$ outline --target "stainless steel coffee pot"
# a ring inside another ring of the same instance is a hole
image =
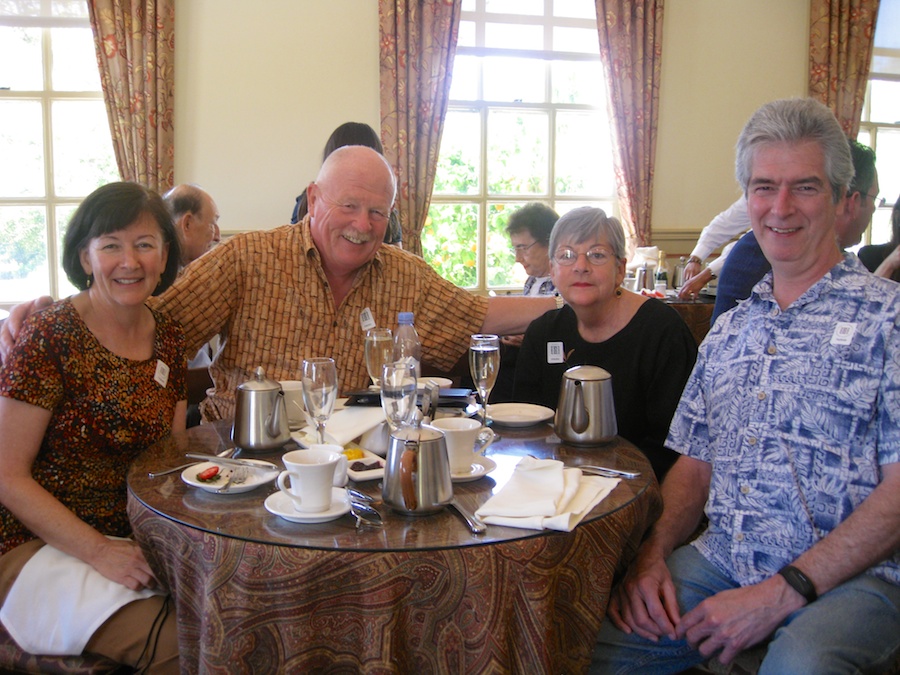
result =
[[[386,458],[383,483],[383,501],[397,511],[409,515],[427,515],[441,510],[454,498],[446,443],[443,433],[438,429],[425,425],[416,427],[407,427],[394,431],[391,435]]]
[[[254,372],[253,378],[237,386],[235,415],[232,432],[232,439],[238,448],[251,451],[275,449],[284,445],[290,438],[290,433],[284,398],[284,393],[280,384],[266,378],[264,368],[258,367]]]
[[[581,445],[591,445],[604,443],[613,439],[617,434],[617,424],[614,403],[611,376],[607,371],[597,366],[582,365],[569,368],[563,375],[554,426],[557,435],[565,442]]]

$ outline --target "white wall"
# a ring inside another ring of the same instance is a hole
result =
[[[198,182],[212,193],[220,206],[222,230],[265,229],[287,222],[296,195],[316,174],[325,140],[335,126],[350,119],[379,127],[378,18],[375,0],[178,0],[176,18],[176,180]],[[805,95],[808,34],[808,0],[667,0],[664,13],[663,66],[654,196],[654,231],[680,241],[671,251],[680,251],[712,217],[739,195],[733,176],[733,147],[738,134],[750,113],[767,99]]]

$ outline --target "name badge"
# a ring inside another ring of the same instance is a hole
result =
[[[857,325],[856,323],[842,322],[838,322],[836,326],[830,342],[831,344],[836,346],[841,345],[849,345],[854,337]]]
[[[361,311],[360,316],[360,324],[363,331],[367,331],[376,327],[376,323],[370,308],[366,307]]]
[[[155,369],[154,379],[161,387],[165,388],[169,377],[170,369],[167,365],[160,360],[157,360],[156,371]]]
[[[560,364],[565,362],[564,347],[563,342],[547,342],[547,363],[552,364]]]

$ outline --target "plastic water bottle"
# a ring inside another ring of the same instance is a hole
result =
[[[410,312],[400,312],[398,316],[398,327],[394,336],[394,344],[393,357],[394,361],[402,361],[412,364],[417,378],[421,377],[421,344],[414,325],[414,314]]]

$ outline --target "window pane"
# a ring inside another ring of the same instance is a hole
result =
[[[0,0],[0,15],[15,16],[29,16],[34,17],[42,15],[41,8],[41,0]]]
[[[554,16],[575,18],[596,19],[596,9],[593,0],[554,0],[553,5],[553,12]]]
[[[91,28],[57,28],[51,30],[52,66],[52,89],[59,91],[97,91],[102,90]]]
[[[3,100],[0,103],[0,145],[3,149],[3,159],[0,163],[0,189],[3,197],[28,197],[43,196],[45,192],[41,104],[37,101],[25,101]]]
[[[543,15],[544,11],[544,0],[485,0],[485,10],[489,13],[497,13],[527,15]]]
[[[475,33],[475,26],[474,22],[461,20],[458,31],[458,39],[457,46],[473,47],[476,46]]]
[[[871,80],[871,106],[870,121],[893,124],[900,123],[900,82],[877,80]]]
[[[464,100],[469,101],[478,99],[478,91],[480,64],[481,60],[477,57],[460,55],[455,57],[453,67],[451,86],[449,95],[451,100]]]
[[[521,113],[505,111],[490,111],[488,121],[488,191],[492,194],[547,194],[548,115],[542,113]]]
[[[510,215],[525,203],[509,204],[489,204],[487,216],[487,249],[486,254],[488,287],[517,287],[521,291],[527,276],[522,266],[516,264],[515,255],[508,235],[505,230]]]
[[[489,101],[508,102],[542,102],[546,101],[545,90],[545,62],[537,59],[496,57],[484,60],[484,99]]]
[[[485,23],[485,46],[491,48],[544,49],[543,27],[539,26],[493,23]]]
[[[79,196],[88,194],[101,185],[118,180],[119,176],[114,156],[105,106],[101,100],[89,101],[57,101],[52,104],[52,117],[54,160],[54,177],[56,194],[62,196]]]
[[[0,295],[4,300],[12,301],[28,299],[50,293],[46,243],[46,219],[44,209],[40,207],[8,206],[0,208]]]
[[[71,283],[68,279],[61,263],[63,251],[63,242],[69,221],[77,208],[76,204],[59,205],[56,209],[57,237],[57,248],[59,261],[57,266],[58,270],[59,290],[58,297],[61,298],[69,296],[79,291]]]
[[[29,28],[0,26],[0,88],[8,88],[14,91],[37,91],[43,88],[41,36],[42,32],[40,28]]]
[[[884,197],[889,204],[894,204],[900,194],[900,163],[897,159],[900,155],[900,129],[888,129],[880,128],[877,133],[876,164],[878,172],[880,195]]]
[[[461,287],[473,287],[478,283],[476,262],[478,235],[478,206],[473,204],[438,204],[431,206],[422,234],[423,257],[442,277]]]
[[[52,0],[52,16],[70,17],[89,18],[86,0]]]
[[[480,183],[479,179],[480,131],[479,114],[475,112],[448,111],[444,127],[435,182],[433,192],[447,194],[473,194],[478,192]]]
[[[597,54],[599,50],[599,38],[597,29],[587,29],[564,27],[553,27],[553,51],[578,52],[592,54]]]
[[[597,162],[596,157],[611,157],[612,153],[609,129],[604,116],[597,113],[583,113],[561,112],[557,115],[556,155],[556,193],[567,195],[606,195],[615,193],[615,185],[611,162]]]
[[[880,244],[889,242],[892,238],[891,221],[891,207],[878,208],[873,215],[871,227],[871,244]],[[860,247],[856,247],[854,251]]]
[[[552,61],[551,66],[552,88],[552,102],[557,103],[564,103],[581,104],[595,106],[603,106],[605,102],[605,80],[602,65],[599,61],[586,62],[582,61]]]

